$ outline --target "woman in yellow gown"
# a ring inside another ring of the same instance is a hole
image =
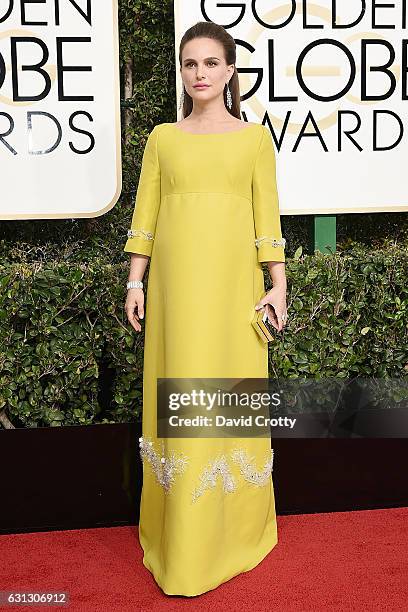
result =
[[[272,477],[273,455],[270,437],[220,438],[158,438],[157,433],[157,378],[268,378],[268,345],[261,340],[251,324],[257,305],[264,305],[272,318],[268,304],[274,304],[277,317],[271,321],[281,331],[286,317],[285,241],[281,234],[273,145],[269,130],[264,126],[239,120],[239,86],[235,65],[235,40],[220,26],[202,21],[188,30],[180,43],[180,64],[184,88],[183,121],[158,124],[150,133],[145,148],[132,221],[124,251],[132,253],[129,280],[142,280],[148,257],[151,257],[146,302],[142,288],[129,288],[125,312],[136,331],[141,331],[140,321],[145,313],[142,436],[139,441],[144,470],[138,535],[144,552],[143,562],[165,594],[195,596],[212,589],[227,580],[258,565],[277,543],[277,528]],[[269,264],[274,286],[266,296],[261,262],[277,262]],[[206,83],[208,87],[196,90],[196,83]]]

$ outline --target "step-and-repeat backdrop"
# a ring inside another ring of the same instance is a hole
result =
[[[372,0],[249,0],[238,2],[215,0],[175,0],[175,53],[177,59],[180,40],[185,30],[198,21],[212,21],[225,27],[237,43],[237,65],[242,97],[242,119],[267,124],[273,134],[277,153],[277,174],[281,214],[290,214],[399,211],[408,211],[408,188],[406,164],[408,159],[407,2],[376,2]],[[180,67],[177,62],[177,101],[181,91]]]
[[[207,0],[174,0],[175,28],[175,70],[177,77],[176,108],[181,90],[178,51],[181,35],[195,22],[208,20],[223,25],[234,37],[238,50],[237,61],[242,97],[242,119],[267,124],[276,144],[278,188],[281,214],[407,211],[408,193],[406,176],[408,107],[407,102],[407,1],[378,3],[373,0],[316,0],[312,1],[250,0],[239,2]],[[78,0],[74,2],[0,2],[0,219],[99,216],[114,206],[121,192],[120,101],[117,0]]]
[[[0,218],[7,219],[96,217],[115,206],[121,192],[120,95],[118,49],[118,0],[20,2],[5,0],[0,3]]]

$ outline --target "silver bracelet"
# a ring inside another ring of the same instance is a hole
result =
[[[127,282],[127,288],[128,290],[132,288],[143,288],[143,282],[139,280],[133,280]]]

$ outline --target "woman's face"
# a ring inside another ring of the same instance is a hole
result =
[[[223,96],[224,88],[232,75],[234,68],[233,64],[227,66],[224,54],[224,49],[221,43],[215,40],[208,38],[196,38],[185,44],[182,53],[181,76],[186,90],[195,103],[206,102],[219,96]],[[206,87],[194,87],[199,84],[204,85],[205,83]]]

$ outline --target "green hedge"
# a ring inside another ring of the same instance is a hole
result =
[[[0,267],[0,335],[3,345],[0,355],[0,414],[14,426],[33,427],[132,421],[140,419],[142,399],[143,346],[144,326],[138,335],[127,321],[124,310],[127,263],[111,264],[101,257],[85,264],[65,262],[3,263]],[[406,280],[408,276],[408,249],[392,246],[387,250],[367,252],[357,245],[344,253],[304,255],[299,251],[287,263],[289,321],[278,342],[270,344],[270,376],[320,378],[331,377],[405,377],[408,373],[408,294]],[[110,400],[101,402],[108,372],[111,381]],[[265,266],[265,285],[269,288],[269,275]]]

